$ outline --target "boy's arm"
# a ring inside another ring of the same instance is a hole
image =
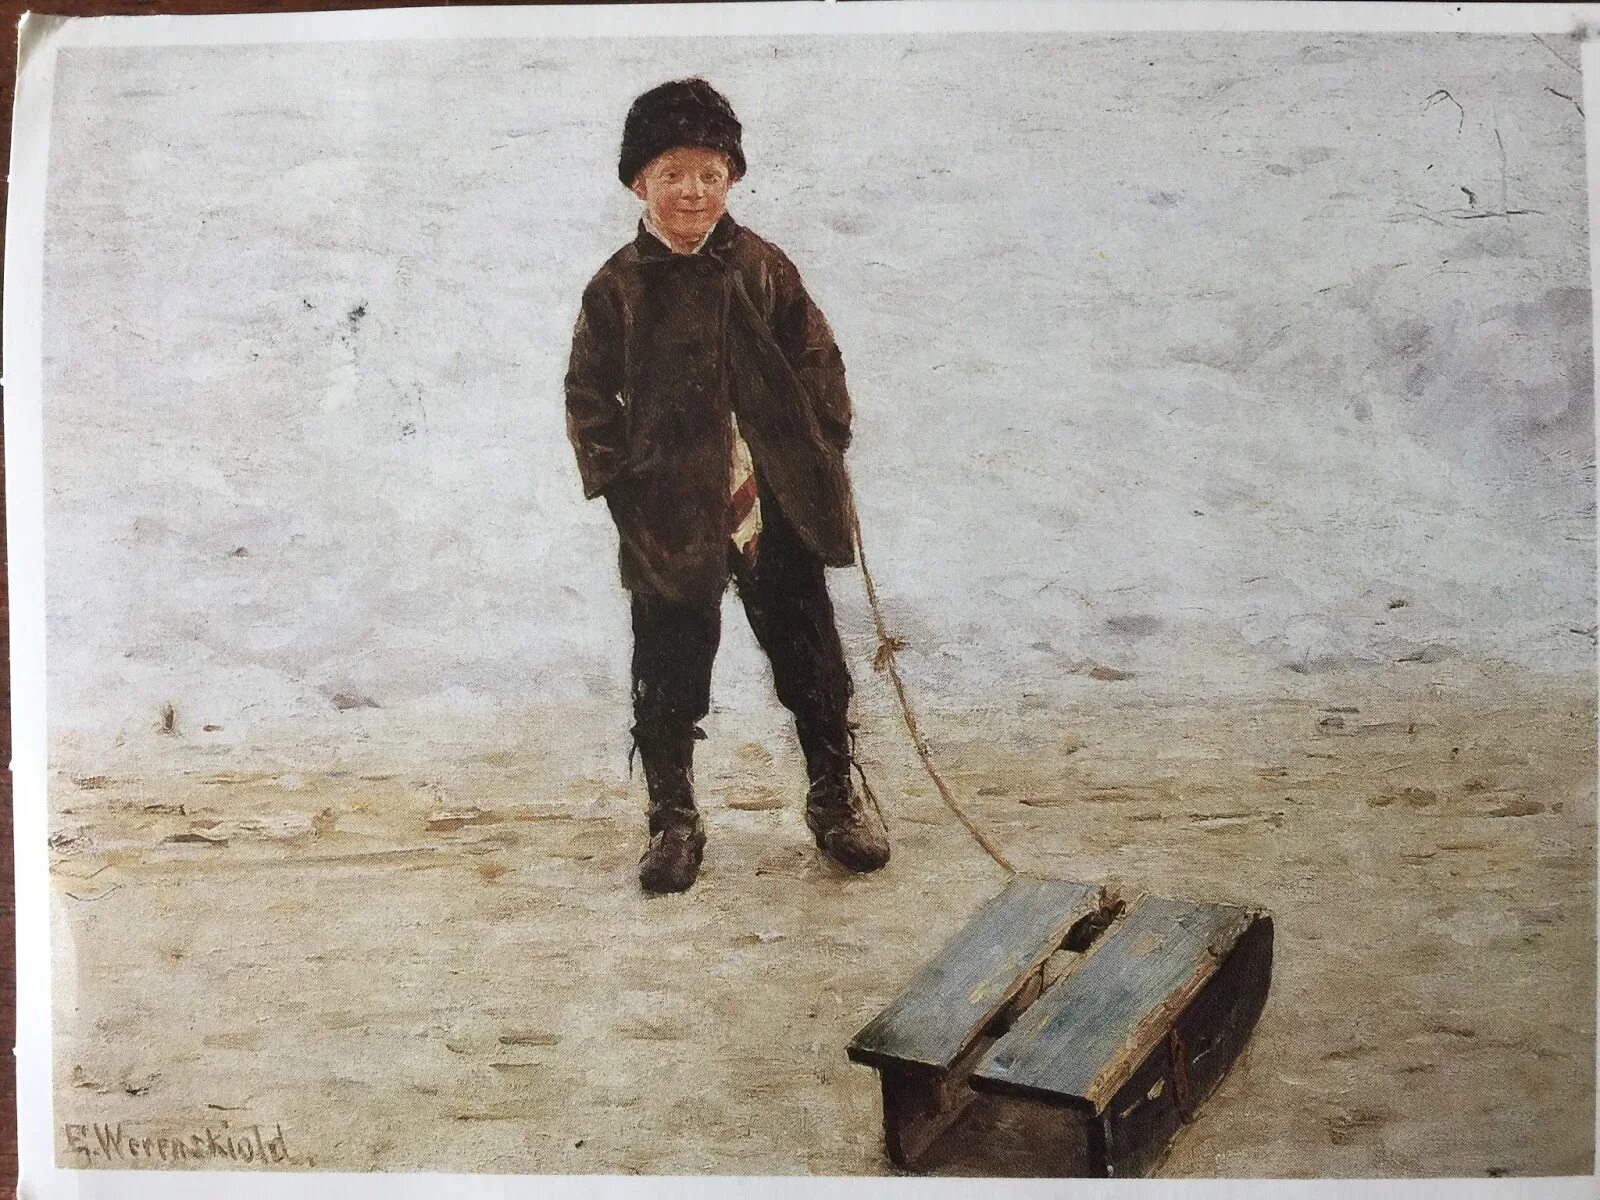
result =
[[[623,472],[627,450],[625,410],[619,394],[623,384],[621,322],[613,301],[598,281],[591,281],[585,290],[574,332],[565,384],[567,432],[576,454],[585,497],[591,499],[603,494]]]
[[[798,270],[785,258],[777,275],[777,293],[773,319],[775,338],[809,395],[823,433],[842,454],[851,441],[852,403],[846,385],[844,363],[828,321],[806,291]]]

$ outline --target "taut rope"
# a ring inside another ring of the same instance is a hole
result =
[[[1010,875],[1017,871],[980,827],[961,809],[933,763],[930,749],[920,729],[897,665],[896,652],[907,644],[889,633],[874,580],[867,563],[860,524],[852,495],[852,522],[858,563],[864,582],[867,599],[873,616],[878,643],[873,662],[874,668],[887,674],[895,691],[904,722],[922,765],[944,803],[989,856]],[[867,794],[877,808],[879,803],[869,788]]]

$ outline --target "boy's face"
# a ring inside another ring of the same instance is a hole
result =
[[[698,146],[686,146],[664,151],[643,168],[632,185],[632,190],[646,204],[652,224],[684,244],[698,242],[725,213],[727,194],[733,182],[727,157],[720,151]]]

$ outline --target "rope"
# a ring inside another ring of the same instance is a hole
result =
[[[945,804],[989,856],[1009,874],[1015,874],[1016,870],[984,832],[960,807],[934,765],[929,747],[921,732],[897,665],[896,652],[907,644],[889,633],[874,580],[867,563],[859,519],[852,502],[852,523],[859,567],[864,581],[867,599],[873,616],[878,643],[873,666],[888,675],[895,691],[904,722],[923,767]],[[876,808],[879,804],[869,788],[866,792]],[[862,771],[863,786],[866,777]]]
[[[874,657],[874,667],[888,674],[893,684],[905,724],[924,768],[945,804],[991,858],[1010,875],[1017,871],[987,836],[960,808],[932,762],[930,750],[918,727],[916,718],[898,671],[894,653],[906,644],[890,635],[882,612],[875,584],[867,564],[859,518],[851,490],[851,518],[857,555],[878,637],[878,647]],[[785,356],[776,343],[737,270],[727,274],[735,307],[755,341],[756,346],[765,350],[776,364],[788,365]],[[882,809],[866,780],[865,773],[855,755],[855,733],[853,727],[850,731],[850,756],[867,795],[882,820]],[[795,385],[803,389],[796,378]]]

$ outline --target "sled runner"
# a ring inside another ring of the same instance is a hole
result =
[[[913,1170],[980,1093],[994,1094],[1003,1103],[1032,1109],[1035,1126],[1048,1131],[1041,1152],[1054,1175],[1146,1176],[1158,1162],[1173,1134],[1215,1088],[1240,1052],[1262,1009],[1271,977],[1272,918],[1257,910],[1149,896],[1123,898],[1095,885],[1017,876],[966,925],[910,984],[850,1042],[848,1057],[880,1071],[887,1152],[897,1166]]]

